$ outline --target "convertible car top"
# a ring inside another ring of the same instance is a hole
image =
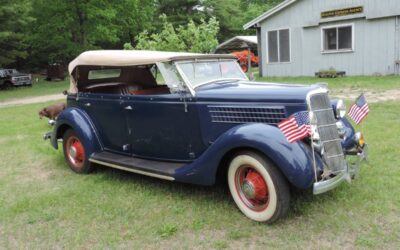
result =
[[[107,68],[114,67],[124,67],[142,65],[148,65],[162,62],[175,61],[199,59],[235,59],[236,57],[230,54],[203,54],[195,53],[173,52],[150,51],[142,50],[98,50],[94,51],[88,51],[81,54],[72,61],[70,63],[68,68],[70,76],[70,86],[69,93],[73,94],[78,92],[78,88],[77,88],[79,76],[79,72],[78,68],[85,69],[85,71],[89,71],[91,69],[102,68],[107,66]]]

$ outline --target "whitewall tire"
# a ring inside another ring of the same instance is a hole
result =
[[[230,191],[233,198],[239,209],[250,219],[261,222],[271,223],[284,216],[288,211],[290,199],[290,193],[287,181],[276,167],[265,157],[257,153],[250,151],[242,151],[235,155],[230,162],[228,170],[228,182]]]

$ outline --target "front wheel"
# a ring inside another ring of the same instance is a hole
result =
[[[63,140],[63,145],[64,155],[65,159],[72,170],[77,173],[89,173],[93,170],[93,166],[88,160],[87,153],[83,144],[81,140],[74,130],[69,129],[64,133]]]
[[[228,183],[231,194],[238,208],[250,219],[261,222],[271,223],[284,216],[287,212],[289,208],[290,198],[290,191],[286,180],[275,166],[267,159],[261,155],[251,151],[242,151],[235,155],[231,161],[228,170]]]

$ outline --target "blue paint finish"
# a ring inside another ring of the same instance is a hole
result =
[[[53,134],[51,138],[53,147],[58,148],[57,141],[57,135],[60,128],[66,125],[70,127],[75,131],[82,141],[86,151],[86,155],[89,157],[96,152],[101,152],[103,149],[101,142],[99,139],[98,134],[94,126],[89,117],[85,112],[78,108],[74,107],[71,107],[66,109],[60,114],[54,127]]]
[[[219,101],[247,102],[281,103],[284,102],[290,104],[302,104],[306,101],[306,96],[308,92],[319,87],[315,85],[308,86],[304,85],[300,85],[271,83],[266,83],[242,81],[235,82],[227,82],[223,84],[210,84],[197,88],[196,96],[199,100],[204,99],[211,101]]]
[[[314,176],[312,165],[312,157],[309,151],[303,143],[299,142],[291,144],[285,138],[277,127],[258,123],[252,124],[245,124],[234,127],[227,131],[222,135],[195,161],[178,170],[174,176],[177,181],[185,182],[204,185],[210,185],[214,184],[217,169],[223,156],[232,149],[243,148],[253,148],[265,154],[283,173],[291,184],[299,188],[307,188],[312,185]]]
[[[125,152],[122,145],[129,144],[129,131],[124,108],[124,100],[121,95],[113,94],[106,94],[80,93],[77,99],[71,99],[69,104],[75,106],[85,112],[99,132],[99,138],[104,146],[105,150],[117,153],[129,155],[130,153],[129,149]]]
[[[199,156],[205,150],[207,145],[202,142],[202,136],[200,131],[199,118],[197,114],[197,106],[189,96],[184,97],[179,94],[169,94],[171,95],[137,96],[133,96],[123,105],[130,105],[133,109],[126,112],[128,124],[131,131],[130,140],[132,147],[132,155],[137,156],[154,159],[176,161],[191,161]],[[182,98],[186,98],[185,103]]]
[[[87,151],[88,156],[104,150],[136,157],[166,161],[189,162],[176,171],[173,176],[177,181],[202,185],[211,185],[215,183],[216,174],[221,161],[228,152],[242,148],[251,148],[265,154],[280,170],[293,186],[304,189],[309,188],[314,182],[313,162],[311,149],[302,142],[289,143],[275,124],[212,122],[209,109],[209,105],[238,105],[252,107],[260,106],[267,107],[279,107],[283,109],[286,118],[296,112],[307,109],[306,98],[308,92],[319,87],[316,86],[304,86],[236,81],[220,84],[211,84],[198,88],[195,97],[190,96],[188,92],[177,94],[153,95],[130,95],[108,94],[80,93],[76,96],[68,95],[68,108],[61,113],[54,128],[54,135],[65,126],[72,127],[80,137]],[[345,117],[342,121],[345,127],[345,138],[341,145],[347,149],[353,146],[354,129]],[[323,166],[321,158],[316,154],[317,168],[322,172]],[[57,149],[57,138],[52,136],[52,145]],[[128,149],[123,145],[130,145]],[[129,105],[132,109],[126,110]]]

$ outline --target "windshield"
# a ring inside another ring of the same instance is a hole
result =
[[[247,80],[246,76],[240,68],[236,61],[232,60],[220,60],[218,61],[193,61],[177,62],[176,64],[182,75],[184,79],[188,81],[192,88],[194,89],[204,84],[220,81],[227,80]]]

